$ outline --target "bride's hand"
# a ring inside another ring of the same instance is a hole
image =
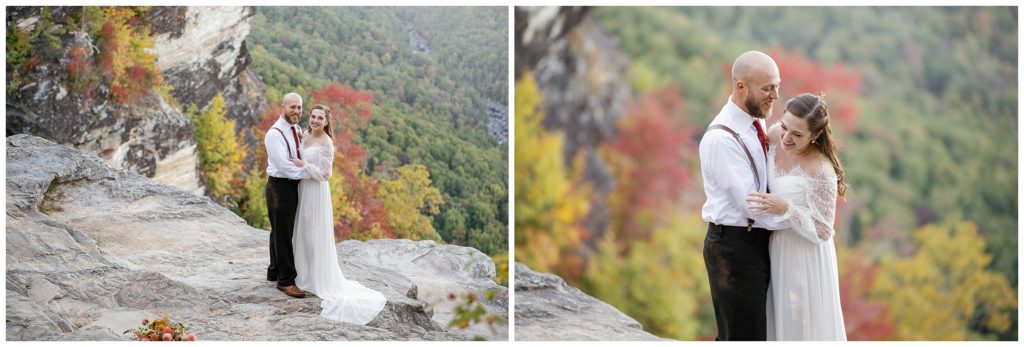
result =
[[[783,199],[774,195],[756,192],[748,194],[746,201],[748,202],[750,208],[755,211],[756,214],[763,214],[765,213],[777,215],[782,215],[786,213],[789,207],[788,203]]]
[[[304,162],[300,159],[292,158],[291,160],[294,165],[301,168],[302,167],[304,166]]]

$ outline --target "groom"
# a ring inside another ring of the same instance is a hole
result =
[[[774,101],[778,98],[780,79],[779,69],[770,56],[758,51],[749,51],[740,55],[734,62],[732,68],[732,93],[726,104],[712,122],[699,144],[699,154],[704,187],[707,199],[702,209],[702,218],[709,224],[704,244],[703,255],[709,279],[718,332],[717,340],[766,340],[766,304],[770,273],[768,245],[770,230],[782,229],[767,215],[755,216],[746,201],[747,194],[753,192],[767,193],[768,184],[767,159],[767,139],[764,129],[764,120],[771,112]]]
[[[277,288],[289,296],[300,298],[304,297],[304,292],[295,286],[296,273],[292,243],[293,228],[298,202],[298,184],[301,179],[309,178],[309,174],[290,160],[294,158],[302,160],[301,152],[299,121],[302,111],[302,99],[297,93],[288,93],[283,98],[284,112],[277,121],[267,132],[264,139],[268,162],[268,180],[265,191],[268,213],[271,229],[269,245],[270,253],[270,264],[267,271],[267,281],[277,281]]]

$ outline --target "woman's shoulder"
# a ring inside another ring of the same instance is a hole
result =
[[[825,179],[835,177],[836,173],[830,159],[825,155],[821,153],[817,153],[807,164],[806,172],[812,173],[812,176]]]
[[[331,150],[334,148],[333,141],[329,136],[321,136],[312,139],[311,145],[316,146],[325,147]]]

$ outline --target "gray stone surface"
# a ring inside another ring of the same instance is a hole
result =
[[[165,315],[183,323],[202,340],[460,340],[472,337],[472,332],[447,331],[434,313],[444,311],[418,295],[448,290],[475,291],[493,287],[493,268],[453,266],[479,261],[479,252],[468,248],[402,240],[349,242],[339,246],[340,264],[347,276],[385,294],[388,301],[384,311],[365,327],[319,318],[319,298],[294,299],[284,295],[265,279],[268,232],[249,227],[242,219],[209,200],[124,170],[112,169],[97,157],[30,135],[16,135],[7,138],[7,248],[7,340],[119,340],[125,328],[140,325],[140,315],[154,318]],[[435,255],[408,260],[408,266],[396,266],[410,255],[397,253],[404,248]],[[381,251],[396,251],[395,260]]]
[[[658,337],[644,331],[639,323],[615,308],[570,286],[562,279],[554,275],[536,272],[523,264],[515,263],[515,337],[517,341],[548,340],[663,340]]]
[[[366,242],[348,240],[338,244],[339,257],[344,265],[347,259],[357,259],[361,262],[383,268],[391,269],[409,277],[411,281],[416,282],[417,297],[431,304],[435,309],[433,320],[446,327],[454,316],[455,303],[447,298],[451,294],[460,295],[471,292],[483,299],[485,290],[494,293],[494,299],[483,303],[487,312],[507,318],[508,306],[508,289],[494,283],[496,271],[494,262],[485,254],[475,249],[451,245],[441,245],[431,241],[391,240],[373,240]],[[490,327],[482,323],[471,325],[464,333],[469,337],[481,336],[489,340],[508,340],[507,325]],[[344,266],[344,271],[350,271]]]

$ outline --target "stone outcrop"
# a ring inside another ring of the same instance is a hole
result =
[[[58,36],[64,51],[54,60],[42,60],[27,79],[31,81],[8,94],[6,106],[7,136],[25,133],[43,137],[97,155],[116,168],[124,168],[166,184],[170,184],[192,192],[201,193],[193,125],[177,106],[195,105],[201,108],[208,106],[218,91],[224,94],[228,118],[236,119],[236,128],[245,132],[255,123],[266,102],[263,94],[265,87],[249,66],[251,59],[244,42],[254,10],[250,7],[151,7],[146,18],[155,44],[153,52],[157,57],[157,64],[175,100],[166,100],[159,93],[153,92],[125,104],[105,101],[106,87],[99,87],[95,95],[74,91],[67,79],[70,47],[96,47],[95,41],[77,27],[67,27],[68,17],[81,11],[81,7],[50,7],[52,25],[67,32]],[[8,7],[7,23],[29,33],[43,23],[39,7]],[[256,143],[248,133],[247,142]]]
[[[247,130],[257,121],[267,101],[263,95],[266,88],[255,73],[249,67],[253,58],[249,55],[245,40],[250,30],[250,18],[255,15],[254,7],[153,7],[148,17],[152,26],[152,34],[155,44],[154,52],[158,57],[157,62],[167,83],[173,86],[172,95],[183,103],[195,104],[201,108],[206,108],[219,91],[225,97],[227,117],[236,121],[236,129]]]
[[[644,331],[639,323],[613,307],[570,286],[563,279],[551,274],[537,273],[522,263],[515,263],[515,337],[516,341],[551,340],[663,340]]]
[[[434,301],[445,293],[504,289],[493,284],[494,268],[485,255],[470,248],[400,240],[350,241],[338,244],[340,265],[346,276],[383,293],[388,301],[384,311],[365,327],[320,318],[319,299],[312,295],[304,299],[288,298],[264,278],[267,261],[267,232],[249,227],[243,220],[211,200],[124,170],[111,168],[97,157],[28,134],[7,137],[6,311],[8,340],[122,340],[122,331],[139,326],[142,318],[166,315],[183,323],[202,340],[464,340],[480,334],[470,331],[446,330],[448,307]],[[504,291],[505,304],[489,303],[495,314],[507,314],[507,290]]]

